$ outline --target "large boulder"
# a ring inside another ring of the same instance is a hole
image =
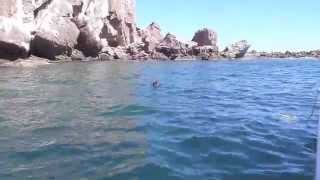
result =
[[[70,19],[73,12],[72,6],[69,2],[65,1],[60,1],[56,0],[53,1],[37,14],[36,21],[37,27],[34,38],[31,43],[31,50],[34,55],[54,60],[56,56],[62,55],[71,56],[72,50],[75,46],[79,35],[79,31],[76,25]]]
[[[217,34],[212,30],[205,28],[196,32],[192,40],[192,41],[197,42],[199,46],[216,46],[217,44]]]
[[[242,41],[237,42],[233,44],[228,47],[225,48],[223,52],[221,52],[221,56],[228,58],[240,58],[244,57],[248,50],[249,50],[250,46],[246,40],[242,40]]]
[[[95,33],[95,29],[91,28],[93,27],[89,25],[90,26],[85,26],[82,28],[80,28],[80,34],[78,38],[78,43],[77,48],[83,52],[85,56],[97,56],[98,54],[101,50],[103,46],[102,45],[101,40]]]
[[[11,59],[9,60],[14,60],[18,58],[24,58],[28,56],[29,50],[29,45],[31,37],[28,31],[26,31],[21,23],[15,20],[3,17],[0,17],[0,58]]]

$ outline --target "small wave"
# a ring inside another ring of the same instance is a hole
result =
[[[53,126],[51,127],[41,127],[33,130],[34,135],[35,134],[38,134],[44,136],[42,135],[52,133],[54,134],[68,130],[68,127],[64,126]]]
[[[217,136],[213,137],[207,136],[209,137],[199,137],[196,136],[189,138],[179,143],[181,146],[191,150],[197,150],[203,152],[208,152],[213,148],[220,148],[221,150],[230,149],[239,148],[244,145],[239,141],[231,137],[221,137]]]
[[[116,180],[133,179],[137,179],[156,180],[162,180],[166,179],[175,180],[182,180],[177,173],[176,173],[171,169],[167,167],[161,166],[153,163],[149,163],[139,167],[138,167],[129,171],[130,172],[126,172],[114,175],[110,177],[101,178],[101,180]]]
[[[84,147],[74,145],[64,144],[56,144],[48,143],[47,147],[43,145],[30,151],[22,151],[14,152],[9,156],[13,159],[17,159],[29,161],[33,161],[37,159],[45,159],[57,157],[61,157],[77,155],[78,155],[87,151],[86,150],[82,148]]]
[[[158,112],[153,109],[148,107],[137,105],[129,105],[125,106],[121,105],[117,105],[110,108],[109,107],[109,111],[103,112],[98,114],[98,116],[106,117],[110,117],[119,116],[119,117],[124,116],[132,116],[145,115],[149,115]]]

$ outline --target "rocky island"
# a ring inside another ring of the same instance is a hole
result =
[[[57,62],[66,61],[84,61],[99,60],[103,61],[120,59],[129,60],[146,60],[150,59],[163,60],[192,59],[198,59],[207,60],[221,58],[241,58],[245,56],[250,47],[247,41],[243,40],[235,43],[220,51],[217,45],[218,37],[216,32],[207,28],[196,31],[192,40],[187,42],[179,40],[175,35],[169,33],[165,35],[162,34],[159,24],[153,22],[144,29],[137,28],[135,13],[135,0],[2,0],[0,3],[0,56],[1,62],[13,62],[17,63],[30,62],[37,62],[40,60],[48,60]],[[316,51],[308,53],[302,53],[298,55],[294,53],[273,54],[263,53],[252,51],[248,56],[263,57],[296,57],[307,56],[320,57],[320,52]]]

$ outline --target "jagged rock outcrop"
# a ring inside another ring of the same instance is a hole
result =
[[[199,46],[217,46],[217,35],[214,31],[207,28],[205,28],[196,32],[192,40],[192,41],[197,42]]]
[[[80,30],[80,34],[78,38],[78,43],[77,48],[83,52],[87,56],[97,56],[103,46],[102,42],[102,38],[100,36],[104,29],[105,22],[109,14],[109,9],[110,1],[94,0],[77,0],[78,2],[73,4],[74,13],[73,14],[73,20],[79,29]]]
[[[225,48],[223,52],[221,52],[221,56],[228,58],[240,58],[244,57],[248,50],[249,50],[250,46],[246,40],[242,40],[242,41],[237,42],[228,47]]]
[[[191,50],[193,51],[192,55],[198,57],[203,60],[207,60],[217,58],[219,57],[219,50],[217,46],[199,46],[195,47]]]
[[[209,28],[205,28],[200,30],[199,30],[195,33],[193,39],[191,40],[195,42],[199,45],[198,46],[193,48],[193,55],[198,57],[203,60],[207,60],[215,58],[219,57],[218,56],[218,52],[219,50],[217,44],[217,33],[212,30],[208,29]]]
[[[187,45],[177,39],[177,37],[169,33],[168,33],[156,48],[156,51],[161,53],[163,54],[172,60],[173,60],[180,56],[186,56],[187,54],[188,49]]]
[[[181,41],[175,36],[169,33],[163,38],[160,26],[156,23],[151,23],[149,26],[142,30],[137,27],[135,20],[135,0],[0,0],[0,58],[13,59],[34,55],[48,59],[55,60],[67,59],[70,60],[103,60],[126,59],[142,60],[151,59],[181,59],[185,58],[198,59],[212,59],[221,56],[229,58],[242,58],[250,47],[246,41],[240,41],[227,48],[220,54],[218,53],[217,38],[217,34],[213,31],[207,28],[197,31],[191,41]]]
[[[100,0],[93,0],[89,1],[79,0],[81,1],[80,5],[74,6],[75,11],[73,20],[77,25],[80,30],[80,35],[78,39],[78,48],[83,51],[86,56],[97,56],[103,47],[104,46],[118,47],[119,46],[126,46],[139,40],[136,29],[135,16],[135,0],[110,0],[106,1]],[[102,42],[102,41],[108,42],[106,44]]]
[[[144,49],[147,52],[152,52],[156,47],[163,39],[164,38],[161,32],[161,29],[158,23],[153,22],[147,27],[143,30],[142,39],[142,40],[144,43],[145,44]]]
[[[8,18],[19,25],[13,25],[24,27],[22,29],[25,34],[32,34],[35,38],[31,41],[32,53],[38,56],[53,59],[57,56],[64,55],[71,55],[71,52],[75,47],[81,50],[87,56],[97,56],[104,46],[113,46],[111,47],[126,46],[135,42],[141,41],[138,35],[135,20],[135,0],[2,0],[0,3],[0,16]],[[24,49],[28,51],[29,47]]]
[[[137,42],[141,39],[137,36],[135,17],[135,0],[108,0],[110,1],[109,10],[109,14],[108,19],[113,28],[117,31],[117,37],[118,45],[121,46],[126,46],[132,43]]]

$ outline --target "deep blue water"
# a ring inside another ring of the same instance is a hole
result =
[[[315,173],[317,117],[309,118],[314,103],[320,77],[320,61],[310,60],[252,60],[250,61],[185,62],[148,62],[144,63],[126,62],[119,63],[106,62],[57,64],[35,68],[0,68],[0,180],[7,180],[145,180],[312,180]],[[154,80],[159,80],[161,84],[160,88],[155,89],[151,85]]]

